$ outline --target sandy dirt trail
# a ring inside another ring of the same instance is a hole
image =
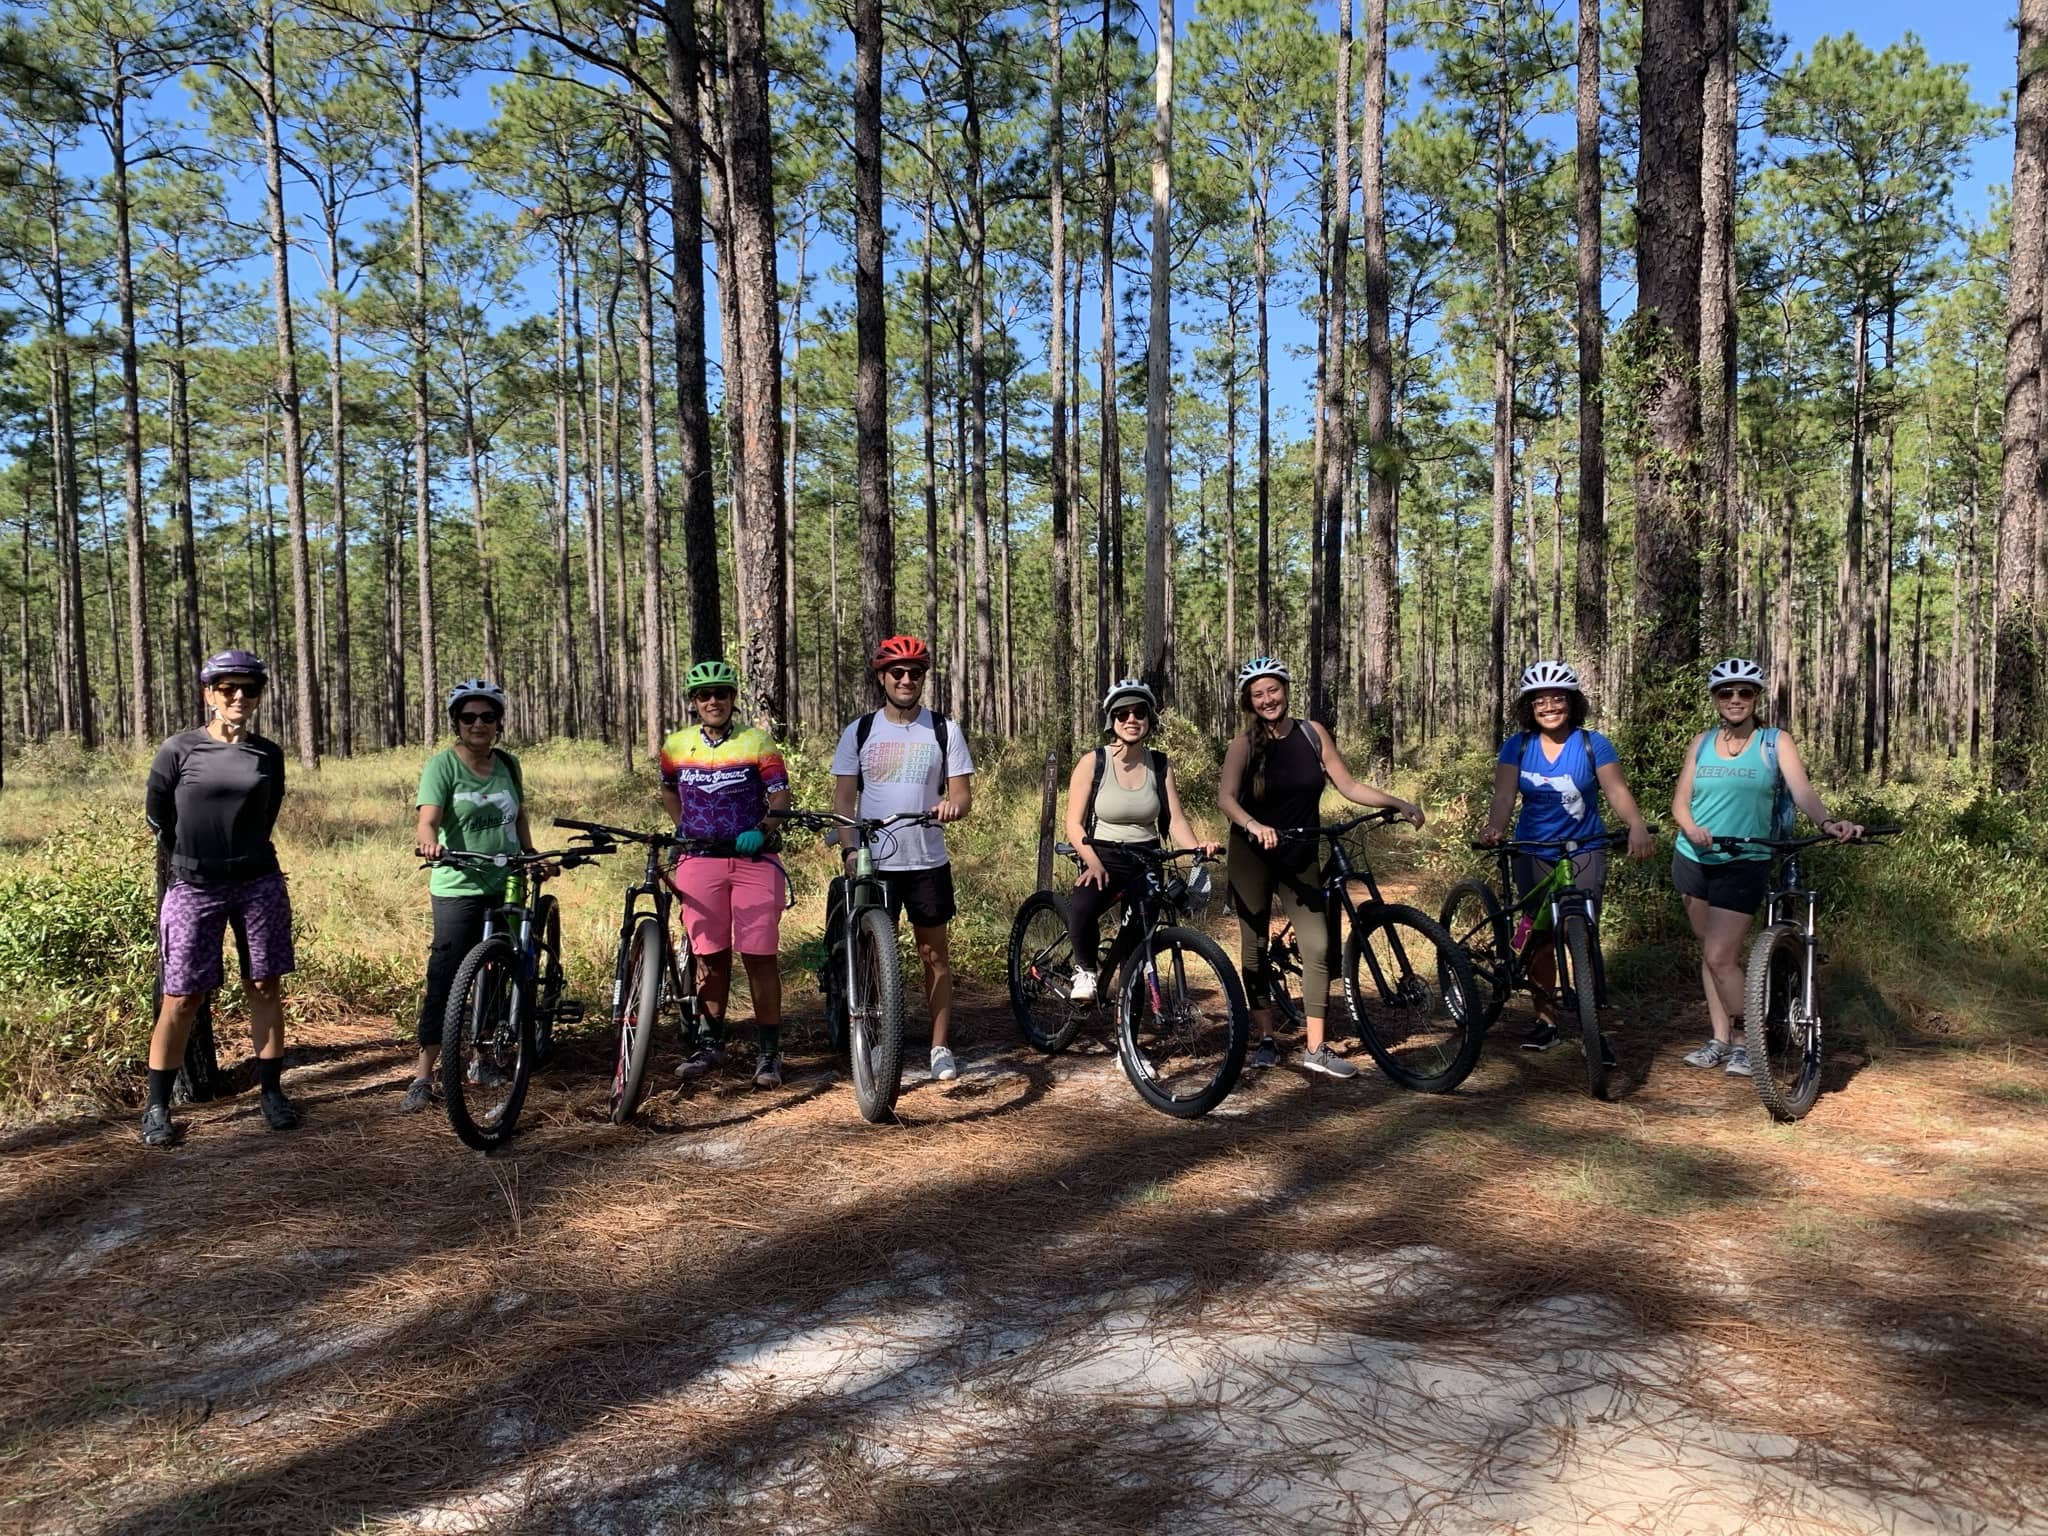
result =
[[[970,998],[960,1082],[908,1081],[897,1126],[863,1126],[845,1080],[798,1039],[786,1088],[757,1093],[743,1071],[680,1091],[665,1074],[636,1126],[602,1122],[605,1044],[580,1041],[534,1087],[515,1147],[488,1159],[462,1149],[440,1116],[395,1114],[406,1059],[385,1019],[298,1030],[287,1079],[308,1113],[300,1132],[267,1134],[248,1096],[183,1112],[184,1144],[168,1154],[140,1147],[130,1118],[71,1118],[0,1134],[0,1531],[139,1532],[2003,1532],[2048,1531],[2048,1060],[1912,1041],[1870,1065],[1848,1044],[1832,1092],[1799,1128],[1772,1128],[1746,1084],[1680,1066],[1698,1019],[1618,1020],[1631,1091],[1617,1104],[1586,1100],[1573,1052],[1518,1053],[1510,1014],[1466,1087],[1444,1098],[1270,1070],[1203,1122],[1178,1123],[1143,1107],[1098,1039],[1057,1060],[1022,1050],[997,998]]]

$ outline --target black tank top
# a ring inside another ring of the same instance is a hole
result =
[[[1286,736],[1267,743],[1262,791],[1254,789],[1248,763],[1246,780],[1239,795],[1240,804],[1257,820],[1278,830],[1312,826],[1319,823],[1319,806],[1325,777],[1321,756],[1307,736],[1312,727],[1298,720]]]

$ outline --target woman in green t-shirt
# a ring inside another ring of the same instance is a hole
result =
[[[444,849],[478,853],[533,852],[518,759],[496,745],[502,730],[506,698],[501,688],[478,677],[455,684],[446,706],[457,733],[456,745],[432,756],[424,766],[417,796],[416,852],[424,859],[438,858]],[[448,996],[462,959],[481,940],[489,913],[503,900],[504,871],[449,865],[435,868],[429,882],[434,927],[417,1030],[420,1048],[415,1073],[400,1107],[409,1113],[433,1104],[432,1073],[440,1050]]]
[[[1742,1043],[1745,974],[1741,953],[1753,917],[1765,898],[1771,858],[1765,850],[1717,848],[1716,838],[1772,838],[1780,789],[1827,834],[1845,842],[1863,834],[1861,825],[1831,817],[1807,776],[1802,758],[1788,733],[1758,723],[1764,676],[1756,661],[1731,657],[1714,666],[1707,684],[1718,717],[1716,725],[1692,738],[1674,795],[1673,815],[1680,832],[1673,860],[1673,877],[1703,951],[1702,976],[1713,1037],[1683,1058],[1688,1065],[1743,1077],[1752,1074],[1746,1048]]]

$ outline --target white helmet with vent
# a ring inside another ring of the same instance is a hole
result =
[[[1748,658],[1730,657],[1716,664],[1708,675],[1707,688],[1710,694],[1730,684],[1743,684],[1754,686],[1760,693],[1766,686],[1765,675],[1757,662]]]
[[[1555,690],[1582,692],[1582,683],[1577,671],[1566,662],[1555,660],[1543,660],[1530,665],[1521,676],[1518,688],[1518,698],[1532,693]]]

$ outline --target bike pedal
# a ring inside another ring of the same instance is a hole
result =
[[[554,1023],[559,1024],[571,1024],[583,1022],[586,1012],[585,1004],[579,1000],[565,1000],[557,1004],[554,1013]]]

